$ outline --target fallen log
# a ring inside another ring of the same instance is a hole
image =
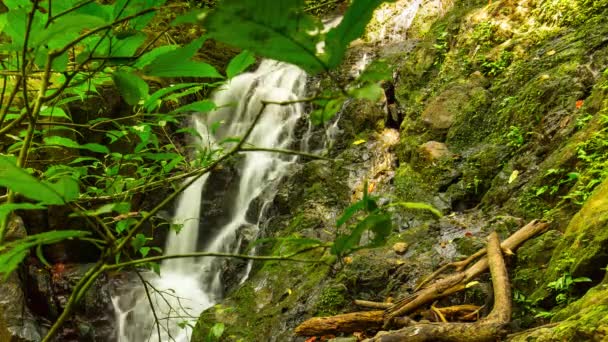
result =
[[[506,335],[506,330],[503,329],[504,325],[500,324],[455,323],[419,323],[399,330],[381,334],[365,341],[370,342],[401,342],[405,341],[410,342],[460,342],[464,341],[471,342],[493,342],[498,340],[498,337]]]
[[[367,330],[377,330],[381,328],[384,322],[384,310],[376,310],[374,311],[367,311],[350,313],[326,317],[315,317],[307,320],[301,324],[295,329],[295,334],[303,336],[319,336],[337,332],[350,333]],[[398,318],[393,321],[394,327],[403,327],[414,321],[406,317],[404,318]]]
[[[385,311],[380,310],[357,312],[327,317],[317,317],[309,319],[296,328],[295,333],[302,336],[318,336],[333,333],[350,333],[365,330],[377,330],[383,327],[399,327],[408,326],[413,321],[405,316],[425,304],[432,302],[436,299],[464,290],[468,282],[488,269],[489,265],[488,257],[484,257],[468,269],[439,280],[426,288],[398,301]],[[502,259],[502,250],[514,250],[530,238],[542,232],[548,227],[547,223],[540,222],[535,220],[520,229],[500,244],[500,255]],[[492,328],[488,325],[484,327],[489,335],[497,336],[500,331]],[[424,328],[429,331],[437,328],[431,328],[435,323],[428,323],[430,327]],[[483,253],[478,252],[473,255],[479,256],[485,254],[486,249],[482,249]],[[458,323],[462,325],[477,323]],[[386,303],[378,303],[382,306],[386,306]],[[481,330],[479,336],[483,335]],[[509,311],[511,306],[508,304]]]
[[[497,234],[494,232],[490,235],[487,247],[488,261],[492,279],[495,299],[492,311],[487,317],[476,323],[418,323],[396,331],[380,333],[375,337],[366,341],[373,342],[396,342],[400,341],[417,342],[430,342],[434,341],[447,342],[458,342],[462,341],[473,342],[487,342],[499,340],[507,334],[505,326],[511,319],[511,295],[508,275]]]
[[[445,278],[439,280],[425,288],[401,300],[399,300],[390,308],[386,310],[385,321],[385,326],[390,325],[390,320],[394,318],[406,315],[422,305],[423,305],[465,288],[467,283],[484,272],[488,269],[488,257],[486,256],[478,261],[469,268],[461,272],[450,275]],[[501,250],[514,250],[530,238],[546,230],[549,224],[537,220],[533,220],[525,226],[521,228],[500,244]]]

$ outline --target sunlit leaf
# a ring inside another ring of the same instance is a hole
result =
[[[216,104],[209,100],[202,100],[185,105],[176,109],[171,112],[171,114],[174,114],[186,112],[192,112],[203,113],[210,112],[216,108]]]
[[[299,66],[312,73],[318,73],[326,69],[323,63],[317,56],[317,45],[320,41],[322,25],[319,19],[307,14],[303,10],[305,0],[260,0],[256,1],[226,0],[218,4],[217,8],[205,17],[203,25],[212,38],[266,57],[291,63]]]
[[[141,100],[146,100],[148,96],[149,88],[146,82],[138,76],[132,73],[122,71],[118,71],[113,74],[113,79],[116,86],[125,100],[129,105],[134,105],[138,104]]]
[[[226,69],[226,74],[228,78],[232,78],[237,75],[244,71],[255,62],[255,58],[253,54],[249,51],[245,50],[233,58],[229,63]]]
[[[8,188],[28,198],[41,202],[41,204],[49,204],[60,205],[65,203],[65,202],[60,193],[56,192],[48,185],[44,184],[21,168],[16,165],[12,160],[5,156],[0,155],[0,185]]]
[[[70,148],[83,149],[89,150],[93,152],[108,154],[110,151],[106,146],[94,143],[89,143],[81,145],[75,141],[65,137],[55,136],[44,137],[44,143],[47,145],[56,145]]]

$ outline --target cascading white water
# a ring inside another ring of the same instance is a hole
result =
[[[247,222],[247,212],[251,203],[287,172],[289,164],[295,162],[295,157],[265,152],[246,152],[243,157],[236,195],[232,200],[228,223],[216,230],[215,234],[206,236],[205,222],[201,222],[201,200],[208,177],[202,177],[184,191],[179,200],[174,217],[176,222],[183,225],[179,234],[170,232],[164,254],[180,254],[196,252],[199,240],[206,241],[204,251],[238,253],[237,232],[241,227],[251,225],[257,229],[258,222]],[[262,62],[255,72],[240,75],[231,80],[224,90],[218,92],[212,97],[219,109],[207,115],[196,115],[193,119],[195,128],[203,138],[200,142],[204,146],[219,146],[215,143],[227,138],[243,136],[262,107],[262,100],[277,102],[304,98],[306,89],[306,73],[295,66],[268,60]],[[162,341],[188,341],[190,329],[187,324],[194,324],[199,314],[221,298],[223,287],[220,275],[221,258],[182,258],[168,260],[161,265],[161,276],[147,275],[148,280],[154,287],[150,292],[160,326]],[[140,342],[157,339],[154,314],[150,308],[144,288],[136,288],[113,299],[117,314],[119,342]],[[302,104],[292,104],[287,106],[268,105],[248,139],[248,143],[256,147],[277,148],[288,148],[294,139],[296,124],[303,114]],[[210,134],[212,124],[223,122],[214,135]]]
[[[379,28],[370,33],[369,37],[373,42],[390,43],[400,42],[404,40],[408,29],[409,29],[413,22],[420,6],[422,4],[422,0],[400,0],[393,4],[389,3],[384,4],[374,12],[374,20],[379,24]]]

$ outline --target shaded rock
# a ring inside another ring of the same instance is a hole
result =
[[[14,271],[5,281],[0,281],[0,341],[5,342],[15,342],[40,341],[44,333],[37,320],[27,306],[21,282],[18,276]]]
[[[453,156],[453,155],[448,148],[446,144],[440,142],[434,141],[429,141],[419,146],[419,151],[425,160],[432,162],[438,160],[447,159]]]

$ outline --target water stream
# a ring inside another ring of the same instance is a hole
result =
[[[174,216],[175,222],[183,225],[180,233],[171,232],[166,243],[165,254],[182,254],[200,251],[199,245],[203,245],[202,251],[237,253],[240,245],[237,232],[245,227],[256,231],[260,214],[264,210],[259,210],[257,218],[252,218],[248,211],[253,201],[268,193],[271,186],[284,176],[295,157],[265,152],[246,152],[240,162],[233,198],[226,199],[230,202],[227,223],[219,227],[208,227],[200,218],[206,208],[201,206],[202,198],[209,176],[202,177],[189,187],[179,198]],[[262,107],[261,101],[283,101],[304,98],[306,89],[306,73],[295,66],[273,61],[263,61],[256,71],[237,76],[225,88],[214,95],[213,100],[220,109],[206,115],[194,115],[193,126],[203,138],[198,142],[203,146],[218,146],[217,142],[227,138],[243,136]],[[161,276],[146,275],[155,289],[150,289],[150,295],[155,305],[156,316],[160,322],[162,340],[188,341],[190,332],[189,324],[194,324],[200,312],[217,302],[224,295],[221,277],[222,258],[181,258],[164,261],[161,266]],[[154,314],[150,308],[145,292],[141,287],[114,299],[118,325],[118,341],[123,342],[139,342],[157,339]],[[301,103],[286,106],[268,105],[248,139],[249,144],[258,147],[288,149],[294,140],[296,125],[304,113]],[[210,134],[212,125],[222,122],[214,134]],[[246,277],[250,267],[248,264],[242,277]]]
[[[255,238],[264,209],[276,192],[276,184],[289,170],[288,166],[296,161],[296,157],[266,152],[246,152],[239,161],[236,173],[224,194],[221,224],[205,218],[208,208],[204,204],[217,199],[204,197],[209,189],[218,186],[211,181],[212,176],[204,176],[186,189],[177,202],[174,221],[182,226],[180,233],[170,232],[164,254],[182,254],[200,251],[238,253],[242,243],[242,231],[248,231],[250,238]],[[142,286],[132,287],[113,298],[117,322],[117,338],[119,342],[140,342],[158,339],[156,331],[160,330],[161,341],[189,342],[191,330],[201,312],[221,300],[225,286],[222,276],[223,260],[218,258],[181,258],[162,262],[160,277],[150,273],[144,275],[151,285],[148,292],[156,311],[151,310],[147,295]],[[207,115],[193,115],[192,125],[202,137],[197,143],[204,147],[217,148],[224,139],[243,136],[262,107],[262,100],[279,101],[305,98],[307,77],[304,71],[292,65],[267,60],[262,62],[256,71],[237,76],[222,90],[215,93],[213,100],[220,108]],[[295,145],[297,125],[304,115],[302,103],[286,106],[271,105],[266,108],[260,120],[253,130],[248,141],[252,146],[270,148],[288,148],[296,146],[309,151],[309,142],[304,138]],[[423,0],[399,0],[404,4],[397,7],[383,6],[374,15],[381,27],[370,37],[373,42],[390,43],[402,40]],[[370,61],[370,55],[364,53],[355,66],[355,75],[360,73]],[[338,119],[327,128],[327,142],[331,142],[339,132]],[[242,283],[247,277],[252,263],[248,263],[238,271]],[[340,23],[338,18],[325,25],[331,26]],[[251,210],[253,201],[258,210]]]

